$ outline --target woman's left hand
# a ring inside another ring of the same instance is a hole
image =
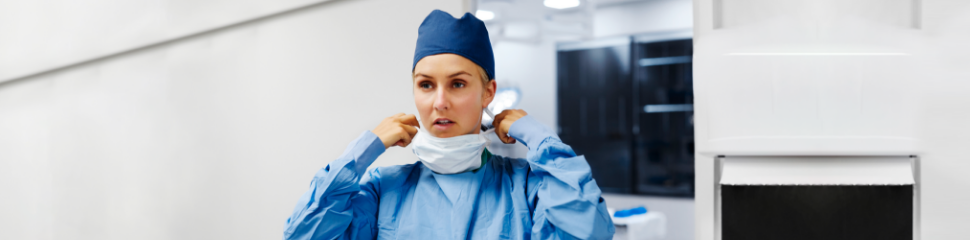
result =
[[[507,110],[503,110],[500,114],[495,115],[494,120],[492,125],[495,126],[495,132],[503,143],[512,144],[516,142],[515,138],[510,137],[508,133],[510,128],[514,122],[528,114],[525,111],[520,109],[509,109]]]

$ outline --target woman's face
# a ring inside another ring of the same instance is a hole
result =
[[[440,54],[425,57],[416,64],[413,73],[413,87],[415,104],[419,111],[422,125],[429,133],[436,137],[444,138],[480,132],[482,111],[492,101],[495,91],[495,81],[489,81],[487,86],[482,82],[483,77],[478,66],[474,62],[455,54]]]

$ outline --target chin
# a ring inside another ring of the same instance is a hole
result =
[[[461,135],[461,134],[454,133],[454,131],[449,131],[445,132],[431,132],[431,134],[438,138],[446,138],[453,137]]]
[[[441,131],[429,131],[429,134],[430,133],[436,137],[441,138],[446,138],[459,136],[467,134],[471,131],[465,131],[454,129],[453,130]]]

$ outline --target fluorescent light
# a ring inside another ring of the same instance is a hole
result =
[[[782,52],[778,53],[729,53],[724,55],[745,56],[907,56],[910,54],[904,53],[895,53],[891,52],[885,53],[871,52],[869,53],[861,52],[854,53],[848,52],[786,52]]]
[[[580,5],[580,0],[544,0],[544,5],[547,7],[557,9],[562,9],[576,7]]]
[[[494,12],[485,10],[477,10],[475,16],[481,20],[484,21],[486,21],[494,19],[495,16]]]

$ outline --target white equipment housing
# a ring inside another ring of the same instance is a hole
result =
[[[696,161],[697,239],[736,239],[749,233],[724,230],[722,186],[792,186],[792,190],[804,186],[858,186],[912,186],[912,237],[907,239],[919,239],[919,159],[921,141],[918,135],[919,97],[911,91],[919,79],[914,66],[921,56],[917,46],[920,30],[920,2],[916,0],[789,0],[695,0],[694,70]],[[833,198],[831,206],[839,205],[842,198]],[[839,231],[866,231],[864,227]]]

